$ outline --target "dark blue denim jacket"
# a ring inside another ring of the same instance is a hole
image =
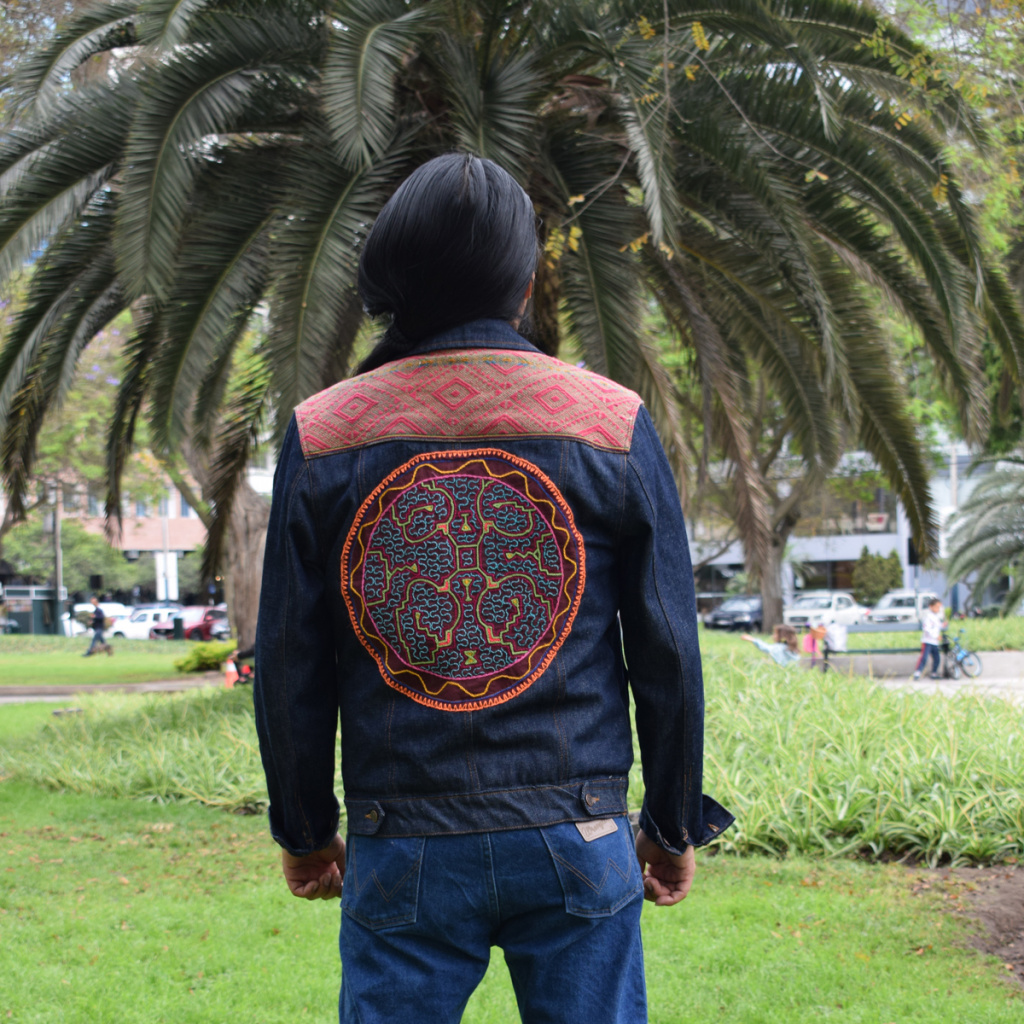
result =
[[[433,338],[406,358],[334,386],[299,406],[289,427],[275,477],[257,633],[256,718],[269,791],[271,831],[280,844],[298,856],[327,845],[339,825],[333,782],[339,709],[343,780],[350,833],[420,835],[529,827],[623,813],[633,752],[629,707],[632,687],[645,788],[641,827],[669,852],[709,842],[731,824],[733,817],[702,791],[703,689],[692,573],[681,509],[671,471],[649,416],[636,395],[604,378],[544,356],[502,321],[480,321]]]

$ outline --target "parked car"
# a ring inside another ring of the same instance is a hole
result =
[[[19,632],[20,628],[18,621],[12,618],[0,616],[0,634],[7,634]]]
[[[112,630],[112,636],[136,639],[146,639],[150,637],[150,630],[156,624],[171,619],[182,610],[180,605],[142,605],[136,607],[127,619],[118,620]]]
[[[737,595],[728,598],[717,608],[705,615],[704,622],[706,627],[716,629],[746,630],[761,631],[763,621],[762,600],[759,595]]]
[[[100,601],[99,606],[103,611],[105,617],[116,621],[128,618],[132,612],[131,608],[119,602],[110,602]],[[82,602],[74,604],[72,611],[72,616],[81,622],[85,617],[91,621],[94,609],[91,602]]]
[[[916,592],[908,589],[898,589],[887,592],[868,613],[868,621],[872,623],[919,622],[923,612],[935,596],[929,592]]]
[[[174,631],[174,617],[182,617],[185,638],[191,640],[224,640],[231,634],[225,605],[213,606],[187,606],[179,610],[177,614],[151,627],[149,637],[155,639],[172,639]]]
[[[62,623],[62,634],[68,637],[72,637],[81,635],[87,632],[87,627],[77,618],[69,612],[64,612],[61,617]]]
[[[859,624],[866,620],[868,609],[858,604],[848,592],[823,590],[807,592],[799,596],[792,606],[783,611],[783,622],[800,629],[812,625],[830,625],[834,623],[847,626]]]

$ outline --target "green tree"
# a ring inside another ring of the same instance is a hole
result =
[[[1024,457],[1018,455],[1002,456],[1000,466],[985,476],[973,490],[950,522],[949,555],[946,571],[948,578],[957,582],[973,576],[971,584],[972,601],[979,604],[987,587],[1007,575],[1011,582],[1003,600],[1002,615],[1010,614],[1024,599]]]
[[[62,523],[62,542],[64,585],[70,594],[89,593],[89,576],[102,575],[104,591],[129,591],[137,585],[151,590],[155,585],[155,570],[152,558],[129,562],[104,537],[88,532],[77,520],[69,519]],[[15,527],[9,532],[4,549],[5,558],[20,575],[53,585],[55,561],[53,533],[46,532],[40,518],[36,517]]]
[[[983,368],[978,353],[987,331],[1018,378],[1024,362],[1024,327],[1004,280],[985,258],[972,215],[946,157],[949,138],[978,139],[978,119],[926,50],[866,9],[840,0],[733,0],[711,7],[682,0],[545,0],[527,5],[496,0],[109,0],[77,18],[19,68],[12,97],[20,121],[0,147],[0,278],[11,274],[46,243],[13,335],[0,354],[0,457],[16,511],[30,477],[37,431],[89,339],[102,324],[130,305],[137,323],[108,440],[108,511],[117,515],[121,473],[144,414],[157,452],[184,451],[213,511],[208,556],[222,556],[241,637],[251,639],[264,506],[242,481],[249,453],[268,427],[280,437],[295,403],[344,374],[363,318],[354,285],[359,246],[378,208],[410,168],[453,147],[496,159],[520,179],[536,203],[543,247],[533,315],[535,340],[551,353],[569,336],[591,367],[641,391],[683,476],[686,449],[679,410],[654,340],[636,328],[650,299],[692,361],[704,418],[733,469],[734,513],[752,571],[760,571],[768,622],[778,615],[781,550],[745,421],[754,381],[766,380],[786,412],[786,442],[813,476],[823,476],[838,458],[840,429],[852,430],[900,494],[922,551],[930,548],[936,523],[927,498],[927,471],[893,360],[873,314],[879,289],[918,330],[942,369],[967,430],[977,432]],[[237,349],[252,315],[269,304],[268,342],[241,358]],[[111,54],[105,77],[76,86],[73,71],[98,52]]]
[[[852,578],[855,598],[862,604],[873,605],[888,591],[903,586],[903,570],[898,554],[893,552],[886,556],[871,553],[865,545],[854,567]]]

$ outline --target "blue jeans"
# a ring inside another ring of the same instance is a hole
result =
[[[491,945],[502,947],[523,1021],[533,1024],[586,1021],[590,1024],[643,1024],[647,1021],[640,927],[643,888],[627,818],[608,819],[615,830],[586,842],[575,823],[487,833],[417,837],[350,836],[343,893],[340,944],[343,973],[339,1009],[340,1022],[434,1024],[459,1021],[469,997],[487,971]]]
[[[915,670],[915,674],[922,672],[926,665],[929,655],[932,657],[932,675],[939,673],[940,659],[940,650],[938,645],[926,643],[922,643],[922,650],[920,658]]]
[[[93,635],[90,645],[85,655],[92,655],[97,648],[101,649],[106,649],[107,645],[104,636],[103,629],[95,629]]]

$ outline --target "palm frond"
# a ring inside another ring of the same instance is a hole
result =
[[[409,5],[402,0],[339,0],[332,11],[337,26],[332,32],[323,70],[323,110],[331,139],[338,157],[346,168],[353,171],[384,155],[396,131],[395,114],[395,77],[413,44],[427,32],[436,19],[435,4]]]
[[[335,351],[342,339],[355,336],[345,326],[352,309],[350,296],[355,287],[360,247],[395,177],[396,168],[405,165],[407,153],[401,142],[394,145],[387,159],[356,171],[349,171],[335,160],[323,134],[319,136],[323,144],[311,144],[293,158],[283,171],[288,214],[275,228],[270,258],[276,285],[271,308],[271,340],[267,353],[279,405],[278,432],[286,426],[291,408],[326,385],[320,376],[327,352]]]
[[[169,50],[184,43],[188,38],[193,17],[212,5],[213,0],[144,0],[140,3],[136,0],[137,12],[137,29],[139,41],[145,45]]]
[[[157,348],[159,322],[151,301],[140,301],[133,309],[133,332],[126,343],[124,351],[124,364],[114,410],[108,429],[106,443],[106,474],[107,488],[105,511],[108,538],[113,542],[120,537],[122,516],[121,484],[125,468],[133,449],[139,417],[146,397],[150,364]]]
[[[237,489],[242,482],[252,454],[260,439],[267,412],[270,395],[271,376],[268,365],[258,356],[251,356],[235,373],[236,386],[225,402],[223,424],[214,444],[214,454],[211,461],[208,499],[213,513],[203,554],[203,573],[210,579],[216,574],[221,560]]]
[[[12,399],[0,442],[0,465],[4,487],[14,519],[24,515],[24,498],[31,483],[36,443],[47,413],[59,406],[73,379],[78,357],[95,334],[121,311],[124,303],[114,275],[112,252],[108,251],[102,259],[84,271],[76,280],[75,286],[57,305],[53,322]]]
[[[153,294],[162,303],[168,299],[182,231],[196,181],[208,162],[218,157],[217,137],[248,128],[258,106],[264,119],[267,107],[277,109],[296,95],[295,68],[286,62],[289,54],[296,58],[310,41],[304,28],[276,18],[265,22],[239,18],[221,18],[215,23],[217,46],[177,48],[170,56],[152,58],[147,77],[148,86],[136,109],[126,149],[123,194],[119,210],[118,241],[119,271],[131,295]]]
[[[170,300],[160,312],[159,351],[153,363],[150,381],[150,420],[153,442],[159,450],[175,451],[189,435],[190,414],[196,410],[195,424],[205,437],[218,390],[214,382],[222,378],[231,360],[232,349],[266,287],[269,232],[275,218],[276,184],[283,157],[276,149],[255,147],[228,154],[206,172],[207,180],[201,181],[201,201],[194,206],[191,226],[183,234],[182,253]]]
[[[38,354],[52,334],[61,332],[63,319],[81,291],[93,267],[106,258],[112,229],[114,200],[110,194],[101,194],[86,210],[86,215],[81,221],[68,224],[56,238],[37,266],[29,284],[27,294],[16,315],[10,332],[0,353],[0,431],[5,431],[14,395],[22,387],[30,367],[37,363]]]
[[[537,72],[536,63],[529,53],[506,59],[496,56],[490,58],[471,41],[446,37],[436,59],[446,84],[450,105],[450,116],[459,149],[493,160],[522,182],[526,181],[536,154],[536,119],[535,108],[543,80]]]
[[[51,39],[25,57],[12,76],[10,99],[19,116],[46,117],[52,113],[70,73],[96,54],[113,48],[130,46],[134,41],[134,16],[139,0],[108,0],[103,3],[91,6],[62,25]]]

